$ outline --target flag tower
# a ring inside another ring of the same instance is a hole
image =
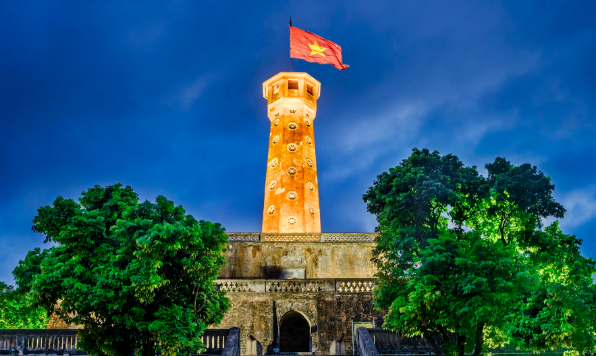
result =
[[[263,83],[263,95],[268,103],[268,114],[270,126],[269,151],[268,155],[262,230],[263,233],[321,233],[319,200],[313,123],[316,115],[317,101],[320,94],[320,83],[307,73],[289,72],[280,72]]]

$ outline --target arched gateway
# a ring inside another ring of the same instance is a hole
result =
[[[290,311],[284,315],[281,321],[280,330],[280,352],[309,352],[311,348],[310,331],[310,325],[303,315],[295,311]]]

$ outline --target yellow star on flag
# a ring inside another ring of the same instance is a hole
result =
[[[318,54],[324,57],[326,57],[324,53],[324,51],[328,48],[321,47],[318,45],[316,41],[315,40],[313,44],[308,44],[311,50],[310,56],[312,56]]]

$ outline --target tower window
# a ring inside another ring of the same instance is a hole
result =
[[[313,86],[314,85],[308,84],[307,85],[307,93],[311,95],[314,95]]]
[[[296,89],[297,91],[298,87],[298,81],[296,80],[288,80],[288,89]]]
[[[279,83],[277,83],[273,85],[273,94],[277,94],[279,91]]]

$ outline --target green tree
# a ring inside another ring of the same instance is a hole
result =
[[[412,155],[396,167],[381,174],[363,197],[369,211],[377,216],[379,236],[375,253],[379,279],[375,294],[376,308],[388,310],[384,326],[407,336],[423,335],[438,355],[471,352],[478,356],[485,346],[494,347],[509,344],[522,349],[542,350],[566,346],[581,352],[594,349],[596,317],[596,289],[590,276],[596,271],[594,261],[580,256],[581,239],[561,233],[557,222],[543,229],[542,218],[563,218],[565,209],[552,198],[554,186],[544,174],[528,164],[516,167],[500,157],[487,166],[488,177],[481,176],[475,167],[467,167],[455,156],[414,149]]]
[[[219,323],[230,304],[223,291],[218,291],[213,283],[225,261],[223,257],[227,236],[220,225],[204,221],[198,221],[163,196],[159,196],[154,203],[147,201],[140,203],[137,194],[130,188],[117,184],[105,187],[96,186],[84,192],[78,202],[58,197],[52,205],[39,208],[34,220],[33,231],[44,234],[47,240],[59,244],[45,251],[33,250],[13,273],[19,287],[31,292],[38,306],[56,314],[67,323],[82,325],[80,347],[93,355],[154,355],[158,346],[164,356],[195,353],[203,347],[200,336],[210,324]]]
[[[0,329],[45,329],[48,321],[48,317],[46,311],[40,307],[34,307],[30,296],[15,290],[12,286],[0,281]]]

